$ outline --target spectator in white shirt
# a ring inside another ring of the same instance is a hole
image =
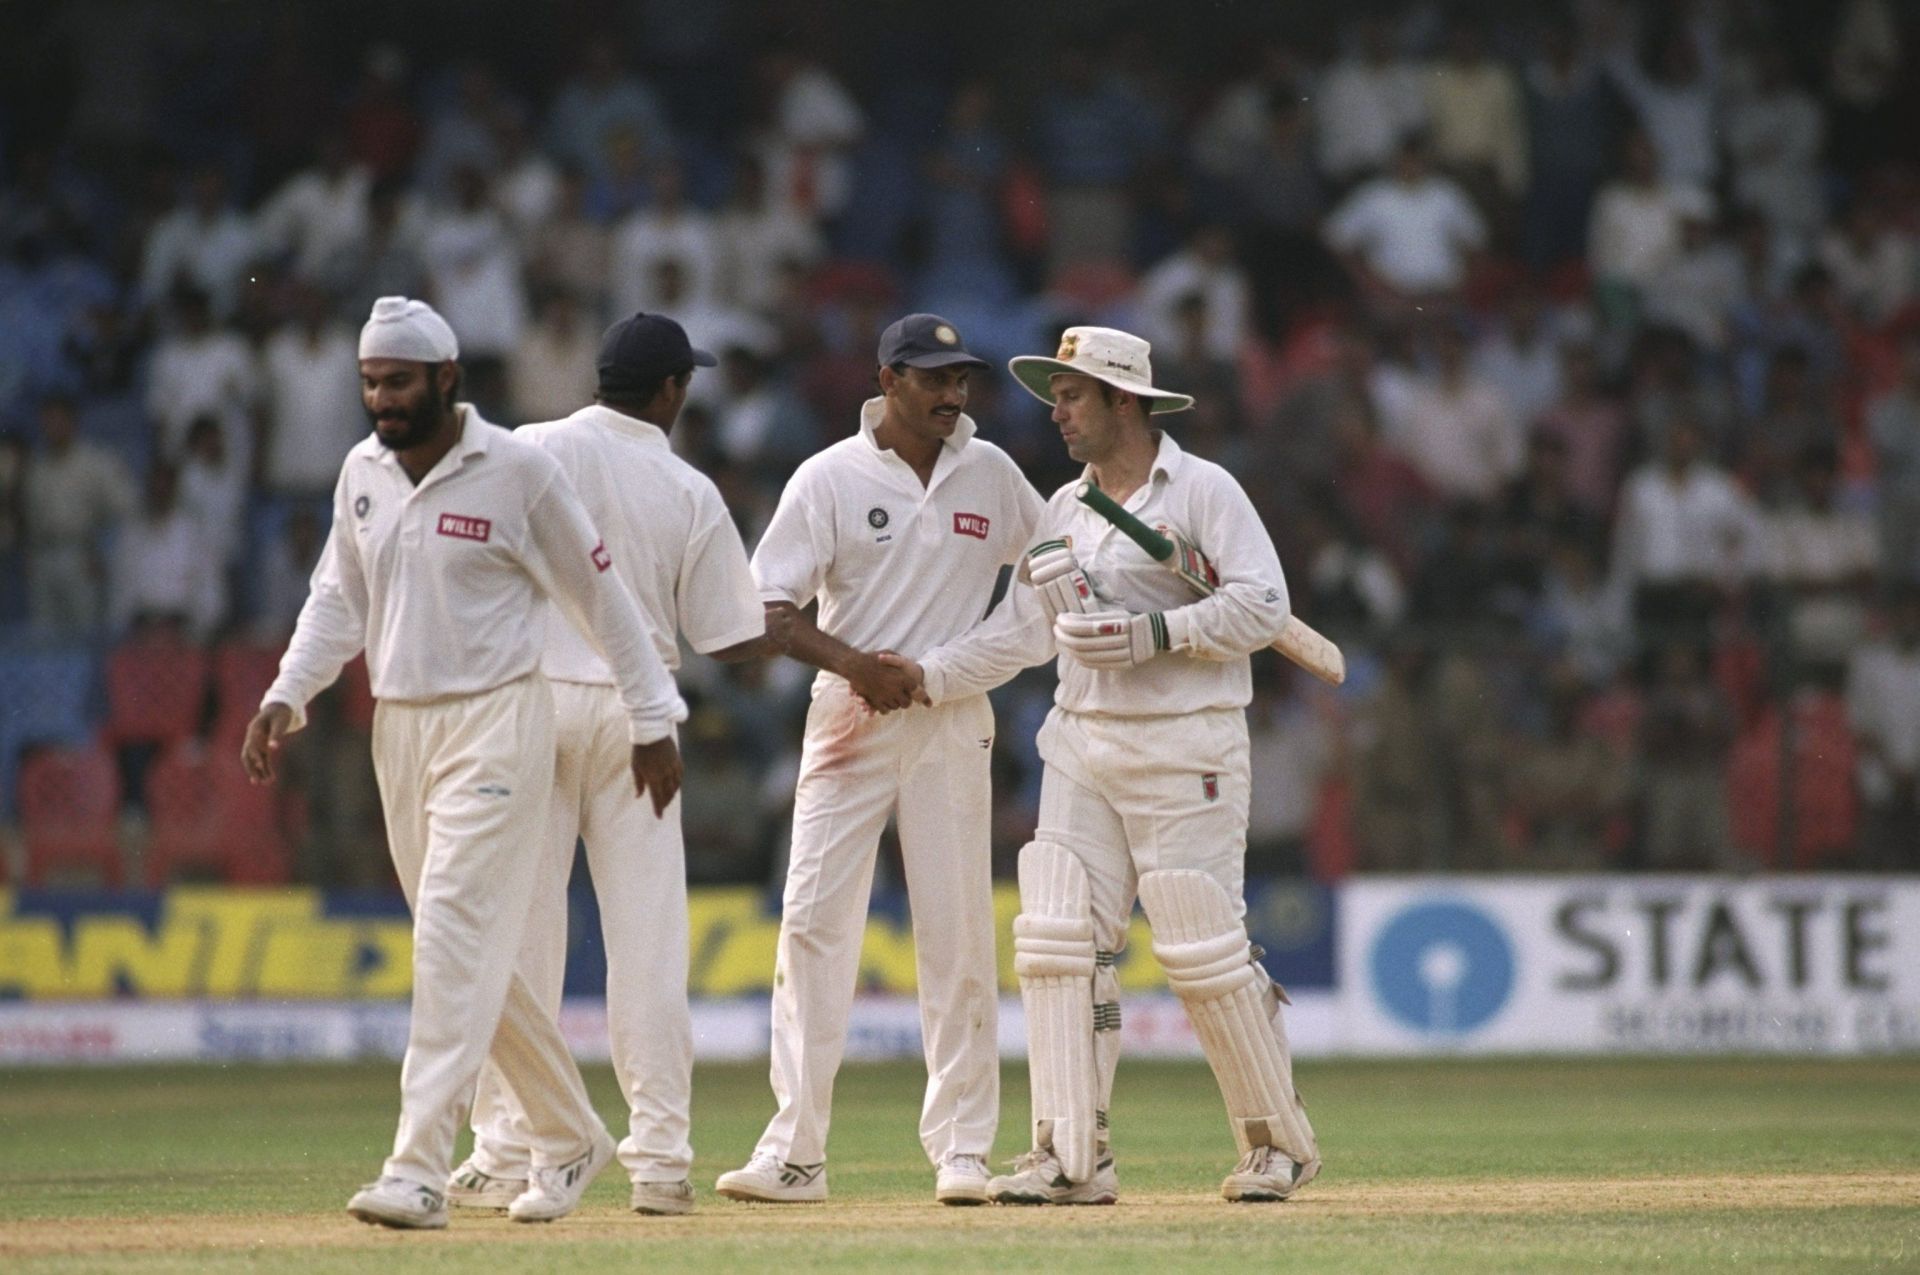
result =
[[[270,495],[295,500],[323,500],[329,497],[346,454],[367,432],[366,421],[354,398],[358,374],[353,332],[330,316],[325,296],[305,289],[294,296],[295,318],[275,331],[266,342],[259,363],[265,433],[263,483]]]
[[[25,537],[28,550],[29,619],[37,629],[56,634],[81,634],[92,630],[102,619],[100,584],[103,573],[98,551],[100,537],[134,510],[135,495],[131,479],[119,457],[78,437],[75,404],[56,397],[41,403],[38,418],[42,446],[26,465],[22,491]]]
[[[757,70],[772,109],[768,127],[759,140],[760,155],[767,166],[769,186],[784,201],[809,218],[831,219],[843,211],[852,191],[851,150],[865,132],[865,119],[853,98],[828,70],[787,46],[777,46],[763,58]]]
[[[1789,63],[1780,47],[1768,44],[1755,55],[1756,82],[1751,91],[1732,101],[1726,113],[1725,141],[1733,169],[1733,198],[1737,204],[1762,211],[1778,230],[1802,246],[1823,221],[1826,211],[1819,168],[1826,124],[1820,102],[1793,78]]]
[[[1432,172],[1424,140],[1412,137],[1400,145],[1392,176],[1374,179],[1353,192],[1332,214],[1325,229],[1328,245],[1343,258],[1364,288],[1400,299],[1434,298],[1454,292],[1464,283],[1471,257],[1487,244],[1487,225],[1457,184]]]
[[[551,214],[522,240],[528,258],[528,278],[534,288],[550,287],[567,290],[582,301],[595,322],[608,317],[612,251],[612,231],[588,215],[586,177],[579,169],[565,168],[559,172],[555,206]]]
[[[547,132],[548,149],[559,158],[596,177],[604,176],[609,144],[616,135],[632,139],[644,157],[656,159],[672,153],[673,141],[665,114],[653,90],[623,66],[615,41],[602,37],[584,48],[580,70],[564,85],[553,104]]]
[[[596,363],[600,341],[598,326],[573,297],[562,289],[551,289],[541,297],[535,322],[507,359],[508,399],[514,420],[545,421],[565,418],[593,401],[596,384]]]
[[[716,297],[720,268],[720,253],[712,217],[687,201],[684,175],[677,164],[661,164],[653,173],[653,201],[620,224],[614,235],[612,302],[615,312],[622,315],[642,311],[672,313],[653,289],[659,263],[670,258],[679,264],[690,300],[704,304]]]
[[[1427,107],[1436,159],[1477,193],[1494,194],[1511,203],[1527,190],[1529,153],[1526,119],[1517,79],[1510,69],[1487,52],[1484,30],[1469,20],[1454,24],[1447,55],[1427,73]]]
[[[1857,776],[1859,791],[1868,812],[1864,840],[1871,867],[1910,872],[1920,868],[1920,590],[1910,584],[1903,587],[1892,602],[1888,636],[1855,650],[1849,670],[1847,692],[1848,714],[1858,748]]]
[[[1528,282],[1516,287],[1505,303],[1500,324],[1479,342],[1474,351],[1471,365],[1474,375],[1501,391],[1523,429],[1531,427],[1563,394],[1561,342],[1538,289]]]
[[[1388,412],[1383,441],[1406,458],[1432,486],[1448,498],[1489,505],[1524,462],[1524,429],[1501,391],[1469,371],[1466,335],[1455,322],[1441,322],[1431,336],[1435,373],[1417,377],[1402,401]]]
[[[1207,354],[1217,359],[1236,360],[1248,334],[1250,303],[1248,279],[1235,258],[1232,234],[1222,225],[1206,225],[1197,230],[1182,250],[1162,260],[1140,279],[1138,304],[1152,344],[1169,347],[1178,345],[1182,329],[1178,312],[1184,299],[1197,295],[1205,302]]]
[[[737,164],[731,196],[713,223],[713,237],[719,263],[718,300],[764,314],[779,300],[781,267],[792,261],[810,267],[825,254],[825,242],[813,223],[787,204],[771,199],[763,161],[749,154]]]
[[[368,233],[372,178],[368,169],[351,161],[344,137],[332,132],[321,139],[314,165],[289,178],[261,207],[256,222],[262,250],[290,255],[294,275],[310,283],[322,280],[329,265],[340,253],[351,251]]]
[[[243,467],[251,464],[254,438],[252,415],[257,394],[254,357],[246,341],[236,332],[215,328],[206,295],[190,288],[176,292],[173,304],[175,328],[156,345],[149,371],[146,407],[158,427],[159,452],[169,459],[178,459],[185,447],[187,429],[202,414],[217,417],[226,433],[227,450]]]
[[[554,214],[560,200],[560,170],[556,164],[534,145],[530,129],[518,110],[500,113],[494,122],[493,133],[496,155],[495,200],[523,247]]]
[[[1763,516],[1761,569],[1780,592],[1795,656],[1803,662],[1838,668],[1866,636],[1869,600],[1879,560],[1872,521],[1862,512],[1837,503],[1838,457],[1834,443],[1809,444],[1796,460],[1794,495],[1781,507]]]
[[[224,434],[217,419],[211,416],[198,417],[189,428],[186,447],[178,469],[179,505],[200,524],[202,541],[222,568],[232,568],[238,561],[247,485],[247,474],[235,468],[224,449]]]
[[[257,584],[257,610],[251,626],[254,640],[265,646],[281,647],[290,638],[308,594],[309,582],[326,541],[313,508],[299,505],[289,510],[282,536],[271,544],[263,554]]]
[[[178,625],[195,641],[206,641],[217,628],[226,607],[224,574],[217,558],[205,540],[202,523],[181,505],[177,469],[165,460],[157,460],[149,467],[141,511],[117,538],[110,596],[110,622],[117,633],[133,625]]]
[[[1910,333],[1901,346],[1901,377],[1897,384],[1870,404],[1867,413],[1867,429],[1877,469],[1879,514],[1883,565],[1891,581],[1920,585],[1920,333]]]
[[[1718,71],[1716,42],[1710,26],[1703,21],[1669,30],[1653,52],[1651,73],[1644,69],[1630,45],[1618,44],[1606,55],[1604,66],[1633,108],[1657,155],[1659,176],[1665,181],[1711,188],[1719,172],[1719,147],[1715,86]]]
[[[1913,238],[1895,223],[1882,201],[1870,195],[1861,195],[1849,209],[1842,224],[1827,229],[1818,246],[1817,259],[1831,273],[1838,294],[1851,313],[1867,325],[1886,323],[1914,300],[1918,262]]]
[[[1661,176],[1652,142],[1644,131],[1631,133],[1623,145],[1621,176],[1602,190],[1595,203],[1589,234],[1588,265],[1597,284],[1627,289],[1631,295],[1653,284],[1681,253],[1683,222],[1689,217],[1710,218],[1712,207],[1710,197],[1698,186],[1668,181]]]
[[[1727,352],[1732,338],[1734,314],[1750,296],[1748,269],[1738,246],[1715,226],[1704,211],[1688,208],[1682,212],[1680,246],[1665,268],[1650,278],[1644,298],[1647,319],[1679,328],[1704,350],[1719,354]]]
[[[147,307],[161,306],[175,288],[183,284],[206,293],[216,315],[224,319],[236,312],[248,266],[260,248],[251,221],[228,203],[226,178],[218,168],[209,166],[195,174],[187,202],[156,222],[146,237],[141,267],[141,293]]]
[[[1375,17],[1360,25],[1358,55],[1344,58],[1325,73],[1314,96],[1322,166],[1335,181],[1352,182],[1388,168],[1401,141],[1426,124],[1427,102],[1421,69],[1396,54],[1390,24]]]
[[[421,249],[437,308],[459,334],[471,395],[476,404],[500,401],[505,358],[518,343],[525,326],[527,303],[514,236],[505,218],[491,203],[490,183],[482,172],[467,167],[455,174],[456,207],[429,214]]]

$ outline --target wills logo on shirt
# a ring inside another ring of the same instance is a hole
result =
[[[597,571],[604,572],[611,567],[611,557],[604,545],[604,540],[595,545],[590,554],[590,558]]]
[[[491,520],[444,513],[439,518],[437,530],[440,535],[486,543],[490,538]]]
[[[984,540],[988,538],[990,521],[987,517],[975,514],[955,512],[953,522],[953,529],[955,534],[965,535]]]

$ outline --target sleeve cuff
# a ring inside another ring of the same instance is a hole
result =
[[[683,699],[676,696],[671,709],[667,713],[651,712],[630,717],[629,735],[630,743],[638,745],[655,743],[674,735],[676,724],[687,719],[689,711]]]
[[[1187,650],[1191,648],[1190,629],[1190,613],[1186,607],[1163,613],[1168,642],[1168,651],[1175,652]]]
[[[945,673],[941,665],[936,660],[928,659],[920,661],[923,677],[923,689],[934,705],[938,705],[945,701]]]

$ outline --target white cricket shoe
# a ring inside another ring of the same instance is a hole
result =
[[[716,1183],[716,1191],[734,1200],[776,1203],[822,1202],[828,1197],[827,1180],[824,1162],[808,1165],[788,1163],[772,1153],[756,1152],[746,1166],[720,1175]]]
[[[421,1183],[395,1176],[384,1176],[362,1188],[349,1200],[348,1213],[362,1222],[400,1229],[441,1229],[448,1225],[448,1211],[443,1193]]]
[[[1022,1205],[1113,1205],[1117,1199],[1117,1175],[1111,1153],[1102,1151],[1092,1178],[1082,1182],[1074,1182],[1066,1177],[1060,1163],[1051,1148],[1043,1147],[1025,1153],[1013,1162],[1011,1174],[993,1177],[988,1185],[988,1195],[996,1203]]]
[[[936,1201],[944,1205],[965,1206],[989,1203],[989,1174],[984,1156],[972,1154],[954,1154],[943,1158],[937,1166],[936,1183]]]
[[[643,1181],[632,1184],[631,1209],[637,1213],[649,1215],[685,1215],[694,1210],[694,1192],[689,1181],[684,1179],[677,1181]]]
[[[508,1210],[509,1220],[526,1223],[553,1221],[565,1216],[577,1207],[584,1193],[601,1170],[612,1160],[617,1145],[603,1129],[597,1129],[588,1150],[570,1161],[555,1165],[533,1167],[527,1190],[512,1202]]]
[[[491,1175],[478,1167],[471,1157],[450,1174],[445,1193],[449,1205],[463,1208],[505,1210],[528,1186],[528,1179]]]
[[[1223,1197],[1231,1202],[1278,1202],[1286,1200],[1316,1177],[1321,1167],[1321,1160],[1317,1157],[1303,1164],[1290,1159],[1285,1153],[1269,1146],[1256,1146],[1250,1150],[1224,1180],[1221,1188]]]

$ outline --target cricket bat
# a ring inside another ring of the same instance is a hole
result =
[[[1206,597],[1219,589],[1219,574],[1204,554],[1182,537],[1165,535],[1147,525],[1090,482],[1083,482],[1076,488],[1076,497],[1141,547],[1146,553]],[[1335,644],[1296,616],[1291,615],[1278,638],[1271,645],[1274,650],[1329,685],[1341,685],[1346,675],[1344,656]]]

